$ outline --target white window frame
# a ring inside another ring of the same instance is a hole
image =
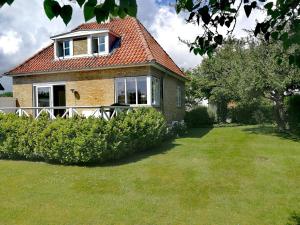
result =
[[[117,80],[121,80],[126,82],[124,82],[125,87],[124,92],[125,90],[125,103],[126,105],[128,101],[127,90],[127,84],[126,79],[130,79],[134,78],[135,80],[136,98],[136,104],[130,104],[130,106],[147,106],[151,105],[151,76],[135,76],[133,77],[125,77],[115,78],[115,103],[119,102],[118,101],[118,95],[117,90],[118,92],[117,85]],[[138,97],[137,90],[138,90],[137,83],[138,85],[137,79],[139,78],[146,78],[147,99],[147,103],[145,104],[138,104]]]
[[[63,43],[63,53],[64,57],[70,57],[71,55],[71,47],[70,40],[64,40]],[[66,55],[66,50],[69,50],[69,55]],[[66,48],[66,44],[67,42],[69,46],[67,47]]]
[[[54,47],[55,60],[56,59],[65,59],[72,58],[73,56],[73,39],[65,39],[63,40],[55,40]],[[58,46],[59,41],[61,44],[61,42],[63,43],[63,47],[62,52],[63,50],[63,56],[59,56],[58,53],[59,53],[58,48],[59,44]],[[69,51],[70,55],[65,56],[65,42],[69,42]]]
[[[107,55],[109,52],[109,35],[107,34],[102,35],[104,34],[96,36],[91,36],[90,42],[87,43],[91,46],[89,47],[87,48],[90,49],[90,53],[93,55]],[[98,53],[93,53],[93,39],[97,39],[98,43]],[[104,44],[105,51],[104,49],[104,51],[100,51],[100,45],[103,45]],[[102,36],[104,39],[104,43],[101,43],[100,40]]]

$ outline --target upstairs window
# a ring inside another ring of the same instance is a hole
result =
[[[105,36],[102,36],[98,37],[94,37],[92,40],[92,53],[105,53],[106,51],[106,43],[105,38],[106,40]]]
[[[58,42],[58,57],[63,57],[70,56],[70,41],[68,40],[66,41],[64,41]]]

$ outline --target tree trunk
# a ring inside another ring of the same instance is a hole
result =
[[[286,116],[286,112],[283,101],[283,97],[278,97],[280,98],[276,98],[275,103],[275,118],[279,131],[284,131],[288,130],[287,120]]]

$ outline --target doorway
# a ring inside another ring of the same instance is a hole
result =
[[[35,101],[34,102],[36,107],[65,107],[66,105],[66,92],[65,85],[59,84],[37,84],[39,85],[34,85],[34,91]],[[55,116],[61,116],[65,113],[65,109],[50,109],[51,113]],[[37,115],[40,111],[40,109],[39,109],[36,111]]]

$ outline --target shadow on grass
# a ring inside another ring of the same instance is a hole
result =
[[[295,212],[293,212],[290,216],[288,220],[288,221],[287,225],[300,225],[300,214]]]
[[[116,166],[133,163],[137,162],[152,156],[162,154],[166,154],[167,152],[180,145],[181,144],[175,143],[176,139],[172,139],[174,140],[168,140],[162,143],[160,146],[154,147],[149,150],[141,152],[134,153],[133,155],[130,155],[122,159],[116,160],[118,161],[109,162],[101,164],[96,164],[88,165],[88,167],[99,167]],[[206,128],[199,128],[189,129],[187,133],[181,137],[176,138],[178,139],[187,138],[200,138],[206,135],[213,127],[208,127]]]
[[[197,128],[192,128],[187,131],[187,134],[186,134],[179,138],[200,138],[204,136],[210,132],[214,127],[212,125],[211,127]]]
[[[263,126],[259,126],[247,128],[243,129],[243,131],[255,134],[259,134],[268,135],[290,140],[297,142],[300,142],[300,136],[298,135],[293,134],[288,132],[282,132],[278,131],[278,129],[274,126],[270,125],[267,125]]]

